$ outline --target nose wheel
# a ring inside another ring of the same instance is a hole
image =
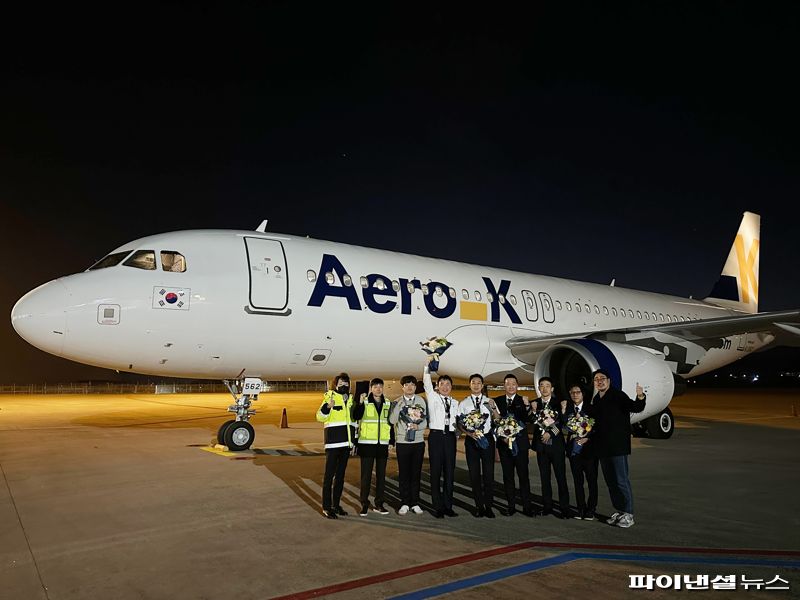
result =
[[[217,442],[226,446],[232,451],[240,451],[249,449],[254,441],[255,437],[255,432],[249,421],[250,417],[255,414],[256,410],[251,408],[252,402],[256,401],[264,383],[260,378],[245,378],[244,381],[238,380],[223,380],[226,386],[236,402],[229,406],[227,410],[235,414],[236,418],[225,422],[217,431]]]

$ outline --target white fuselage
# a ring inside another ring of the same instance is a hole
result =
[[[706,319],[730,315],[733,311],[700,301],[353,246],[279,234],[208,230],[154,235],[123,246],[118,249],[180,252],[186,259],[186,272],[163,271],[160,259],[153,270],[120,265],[67,276],[41,286],[21,299],[13,311],[14,327],[26,340],[47,351],[79,362],[122,371],[191,378],[230,378],[242,373],[272,379],[324,379],[344,369],[355,376],[392,378],[420,372],[424,357],[418,342],[434,336],[446,336],[454,344],[443,358],[441,370],[459,378],[479,371],[495,382],[507,372],[532,373],[532,367],[515,359],[505,342],[515,336],[576,335],[684,320]],[[764,340],[742,334],[707,352],[684,377],[700,374],[727,364],[764,345]]]

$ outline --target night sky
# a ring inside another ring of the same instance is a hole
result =
[[[154,9],[133,3],[81,14],[71,5],[61,13],[7,12],[0,50],[0,194],[4,264],[0,296],[0,383],[110,378],[114,374],[48,356],[17,338],[7,318],[16,299],[41,282],[82,270],[124,242],[157,232],[197,228],[253,229],[267,217],[269,230],[562,277],[680,295],[705,297],[718,277],[744,210],[761,213],[760,310],[799,308],[800,95],[797,82],[800,30],[798,4],[728,2],[536,3],[525,9],[400,4],[396,6],[249,2],[213,8],[165,3]]]

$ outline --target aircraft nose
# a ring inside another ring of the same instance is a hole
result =
[[[44,351],[57,355],[62,354],[66,332],[66,311],[69,301],[69,293],[62,281],[58,279],[44,284],[29,292],[19,299],[13,308],[11,314],[12,325],[18,334],[30,344]]]

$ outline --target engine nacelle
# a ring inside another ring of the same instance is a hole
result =
[[[544,376],[550,377],[553,381],[557,396],[560,400],[568,399],[567,386],[577,382],[592,394],[593,386],[591,376],[593,371],[600,368],[606,370],[611,376],[612,385],[623,390],[629,397],[634,398],[637,383],[641,384],[648,399],[644,412],[632,414],[631,422],[638,422],[660,413],[665,409],[673,397],[675,388],[673,374],[661,357],[643,348],[591,339],[576,339],[553,345],[542,353],[535,365],[535,381]]]

